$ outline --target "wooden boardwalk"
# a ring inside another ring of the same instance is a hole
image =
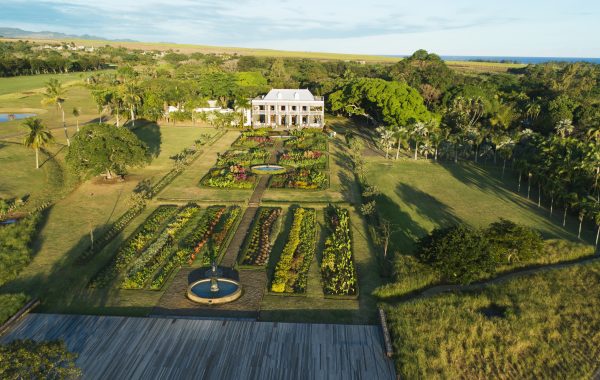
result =
[[[0,341],[5,342],[18,338],[31,338],[37,340],[64,339],[70,350],[80,353],[76,363],[83,370],[85,379],[396,379],[392,361],[385,357],[380,327],[363,325],[304,324],[243,321],[149,318],[37,314],[29,314]]]

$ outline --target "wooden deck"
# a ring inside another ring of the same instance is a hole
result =
[[[42,340],[64,339],[69,349],[79,353],[77,364],[83,370],[85,379],[396,379],[392,361],[385,356],[380,326],[352,325],[276,323],[269,322],[125,317],[30,314],[17,324],[1,341],[5,342],[19,338]]]

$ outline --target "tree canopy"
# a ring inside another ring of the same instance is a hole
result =
[[[66,158],[68,165],[78,174],[84,178],[105,173],[108,179],[114,175],[126,173],[127,168],[141,166],[149,162],[148,147],[132,132],[128,129],[123,127],[116,127],[106,124],[85,125],[74,139]]]
[[[81,370],[75,366],[75,360],[77,355],[68,351],[64,342],[60,341],[38,342],[29,339],[25,340],[17,340],[5,345],[0,345],[0,378],[7,379],[71,379],[81,376]]]
[[[433,117],[425,106],[422,96],[413,88],[404,83],[387,81],[382,79],[372,78],[351,79],[343,85],[340,89],[330,94],[328,99],[333,112],[343,112],[350,115],[358,115],[366,117],[375,123],[383,123],[389,126],[402,126],[420,121],[428,121]]]

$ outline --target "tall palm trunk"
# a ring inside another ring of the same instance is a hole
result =
[[[553,213],[553,208],[554,198],[554,194],[551,194],[550,212],[550,215],[554,214]]]
[[[415,160],[419,159],[418,158],[418,143],[416,140],[415,144],[414,159]]]
[[[520,194],[521,183],[522,177],[522,173],[523,172],[519,171],[518,184],[518,191]]]
[[[76,122],[76,130],[78,133],[80,129],[79,128],[79,121],[77,117]]]
[[[475,153],[474,162],[477,163],[478,161],[478,155],[479,145],[477,144],[475,144]]]
[[[69,137],[65,120],[65,115],[64,110],[62,106],[60,106],[60,108],[62,115],[62,121],[65,135],[67,143],[67,146],[71,147],[70,146],[70,141]]]
[[[583,217],[580,217],[579,220],[578,235],[578,239],[582,238],[581,237],[582,225],[583,221]]]
[[[133,105],[130,106],[130,111],[132,122],[132,127],[135,127],[135,114]]]
[[[36,169],[39,169],[39,148],[37,148],[35,149],[36,161]]]
[[[397,160],[399,159],[400,145],[400,138],[398,138],[397,141],[397,146],[396,155],[395,159]]]
[[[504,178],[505,172],[506,163],[506,159],[504,157],[503,161],[502,172],[502,179]]]
[[[566,220],[568,207],[569,206],[565,205],[563,216],[563,222],[562,224],[564,228],[566,225]]]
[[[542,184],[538,183],[538,208],[541,207],[541,185]]]
[[[600,225],[598,225],[596,237],[595,242],[596,249],[598,247],[598,243],[600,236]]]
[[[434,151],[434,161],[436,161],[437,163],[438,157],[438,148],[436,147]]]

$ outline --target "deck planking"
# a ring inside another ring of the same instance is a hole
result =
[[[78,353],[77,365],[82,368],[85,379],[375,379],[396,379],[392,361],[386,357],[380,327],[372,325],[352,325],[318,324],[164,318],[146,318],[44,314],[29,314],[14,326],[1,342],[27,338],[38,340],[63,339],[70,350]]]

